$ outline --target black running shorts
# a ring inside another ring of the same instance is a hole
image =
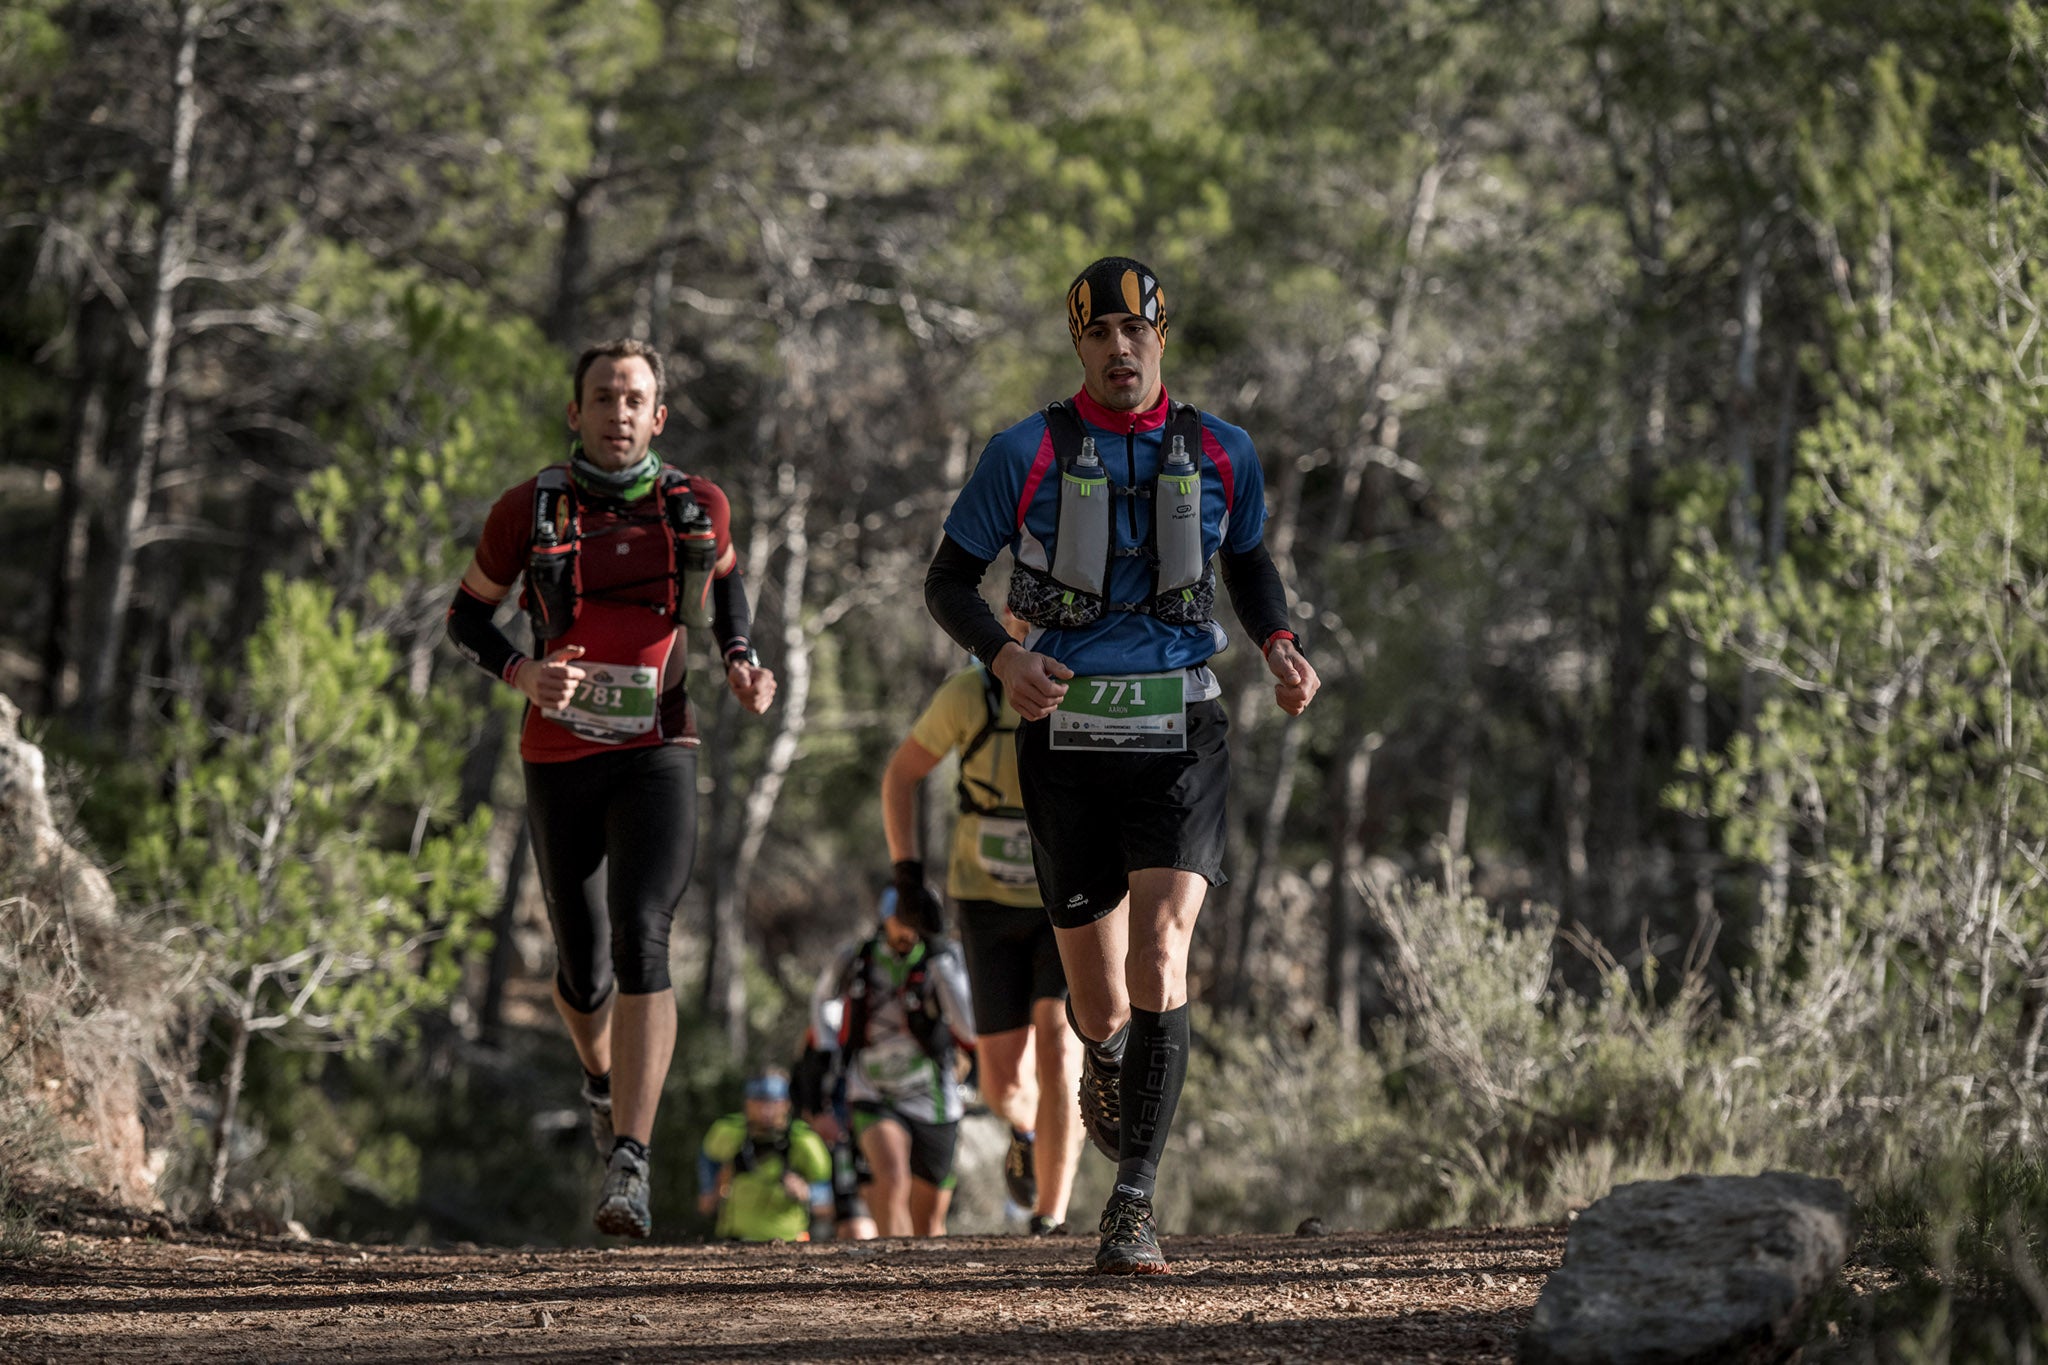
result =
[[[1227,714],[1220,701],[1211,699],[1187,705],[1187,749],[1176,753],[1097,753],[1050,750],[1050,719],[1023,723],[1018,734],[1018,769],[1041,893],[1052,924],[1062,928],[1083,927],[1109,914],[1127,894],[1129,873],[1147,869],[1175,869],[1197,873],[1211,885],[1222,885],[1228,783]]]
[[[910,1136],[909,1170],[913,1178],[944,1189],[953,1189],[957,1182],[954,1170],[960,1123],[956,1121],[948,1123],[930,1123],[906,1116],[892,1106],[876,1102],[856,1101],[851,1104],[853,1126],[857,1139],[879,1122],[892,1122],[903,1128]]]
[[[961,901],[959,919],[977,1033],[984,1037],[1029,1026],[1032,1004],[1039,999],[1063,1000],[1068,990],[1051,922],[1041,906],[1017,907],[984,900]]]

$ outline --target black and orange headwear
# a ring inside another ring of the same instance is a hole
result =
[[[1127,313],[1142,317],[1153,325],[1163,342],[1169,329],[1165,296],[1152,269],[1135,259],[1118,256],[1103,258],[1086,267],[1070,286],[1066,297],[1070,335],[1077,341],[1083,329],[1098,315]]]

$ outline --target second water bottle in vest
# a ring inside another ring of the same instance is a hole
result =
[[[1155,593],[1164,594],[1187,589],[1202,579],[1206,563],[1202,552],[1201,483],[1199,467],[1188,452],[1183,435],[1174,434],[1154,488],[1154,547],[1158,555]]]
[[[709,598],[717,557],[715,534],[710,516],[694,498],[682,492],[670,496],[666,509],[674,539],[676,559],[676,597],[672,619],[687,627],[703,629],[712,625],[712,610]]]

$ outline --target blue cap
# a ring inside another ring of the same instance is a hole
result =
[[[744,1095],[747,1100],[783,1101],[790,1098],[789,1079],[779,1074],[766,1074],[749,1079],[745,1084]]]
[[[877,913],[878,919],[885,920],[894,917],[897,912],[898,902],[898,894],[895,886],[890,886],[882,892],[877,904]]]

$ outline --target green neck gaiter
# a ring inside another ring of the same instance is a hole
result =
[[[598,466],[587,457],[579,442],[572,446],[569,462],[572,477],[580,489],[593,495],[629,502],[635,501],[651,493],[663,462],[651,446],[640,461],[622,470],[607,470]]]

